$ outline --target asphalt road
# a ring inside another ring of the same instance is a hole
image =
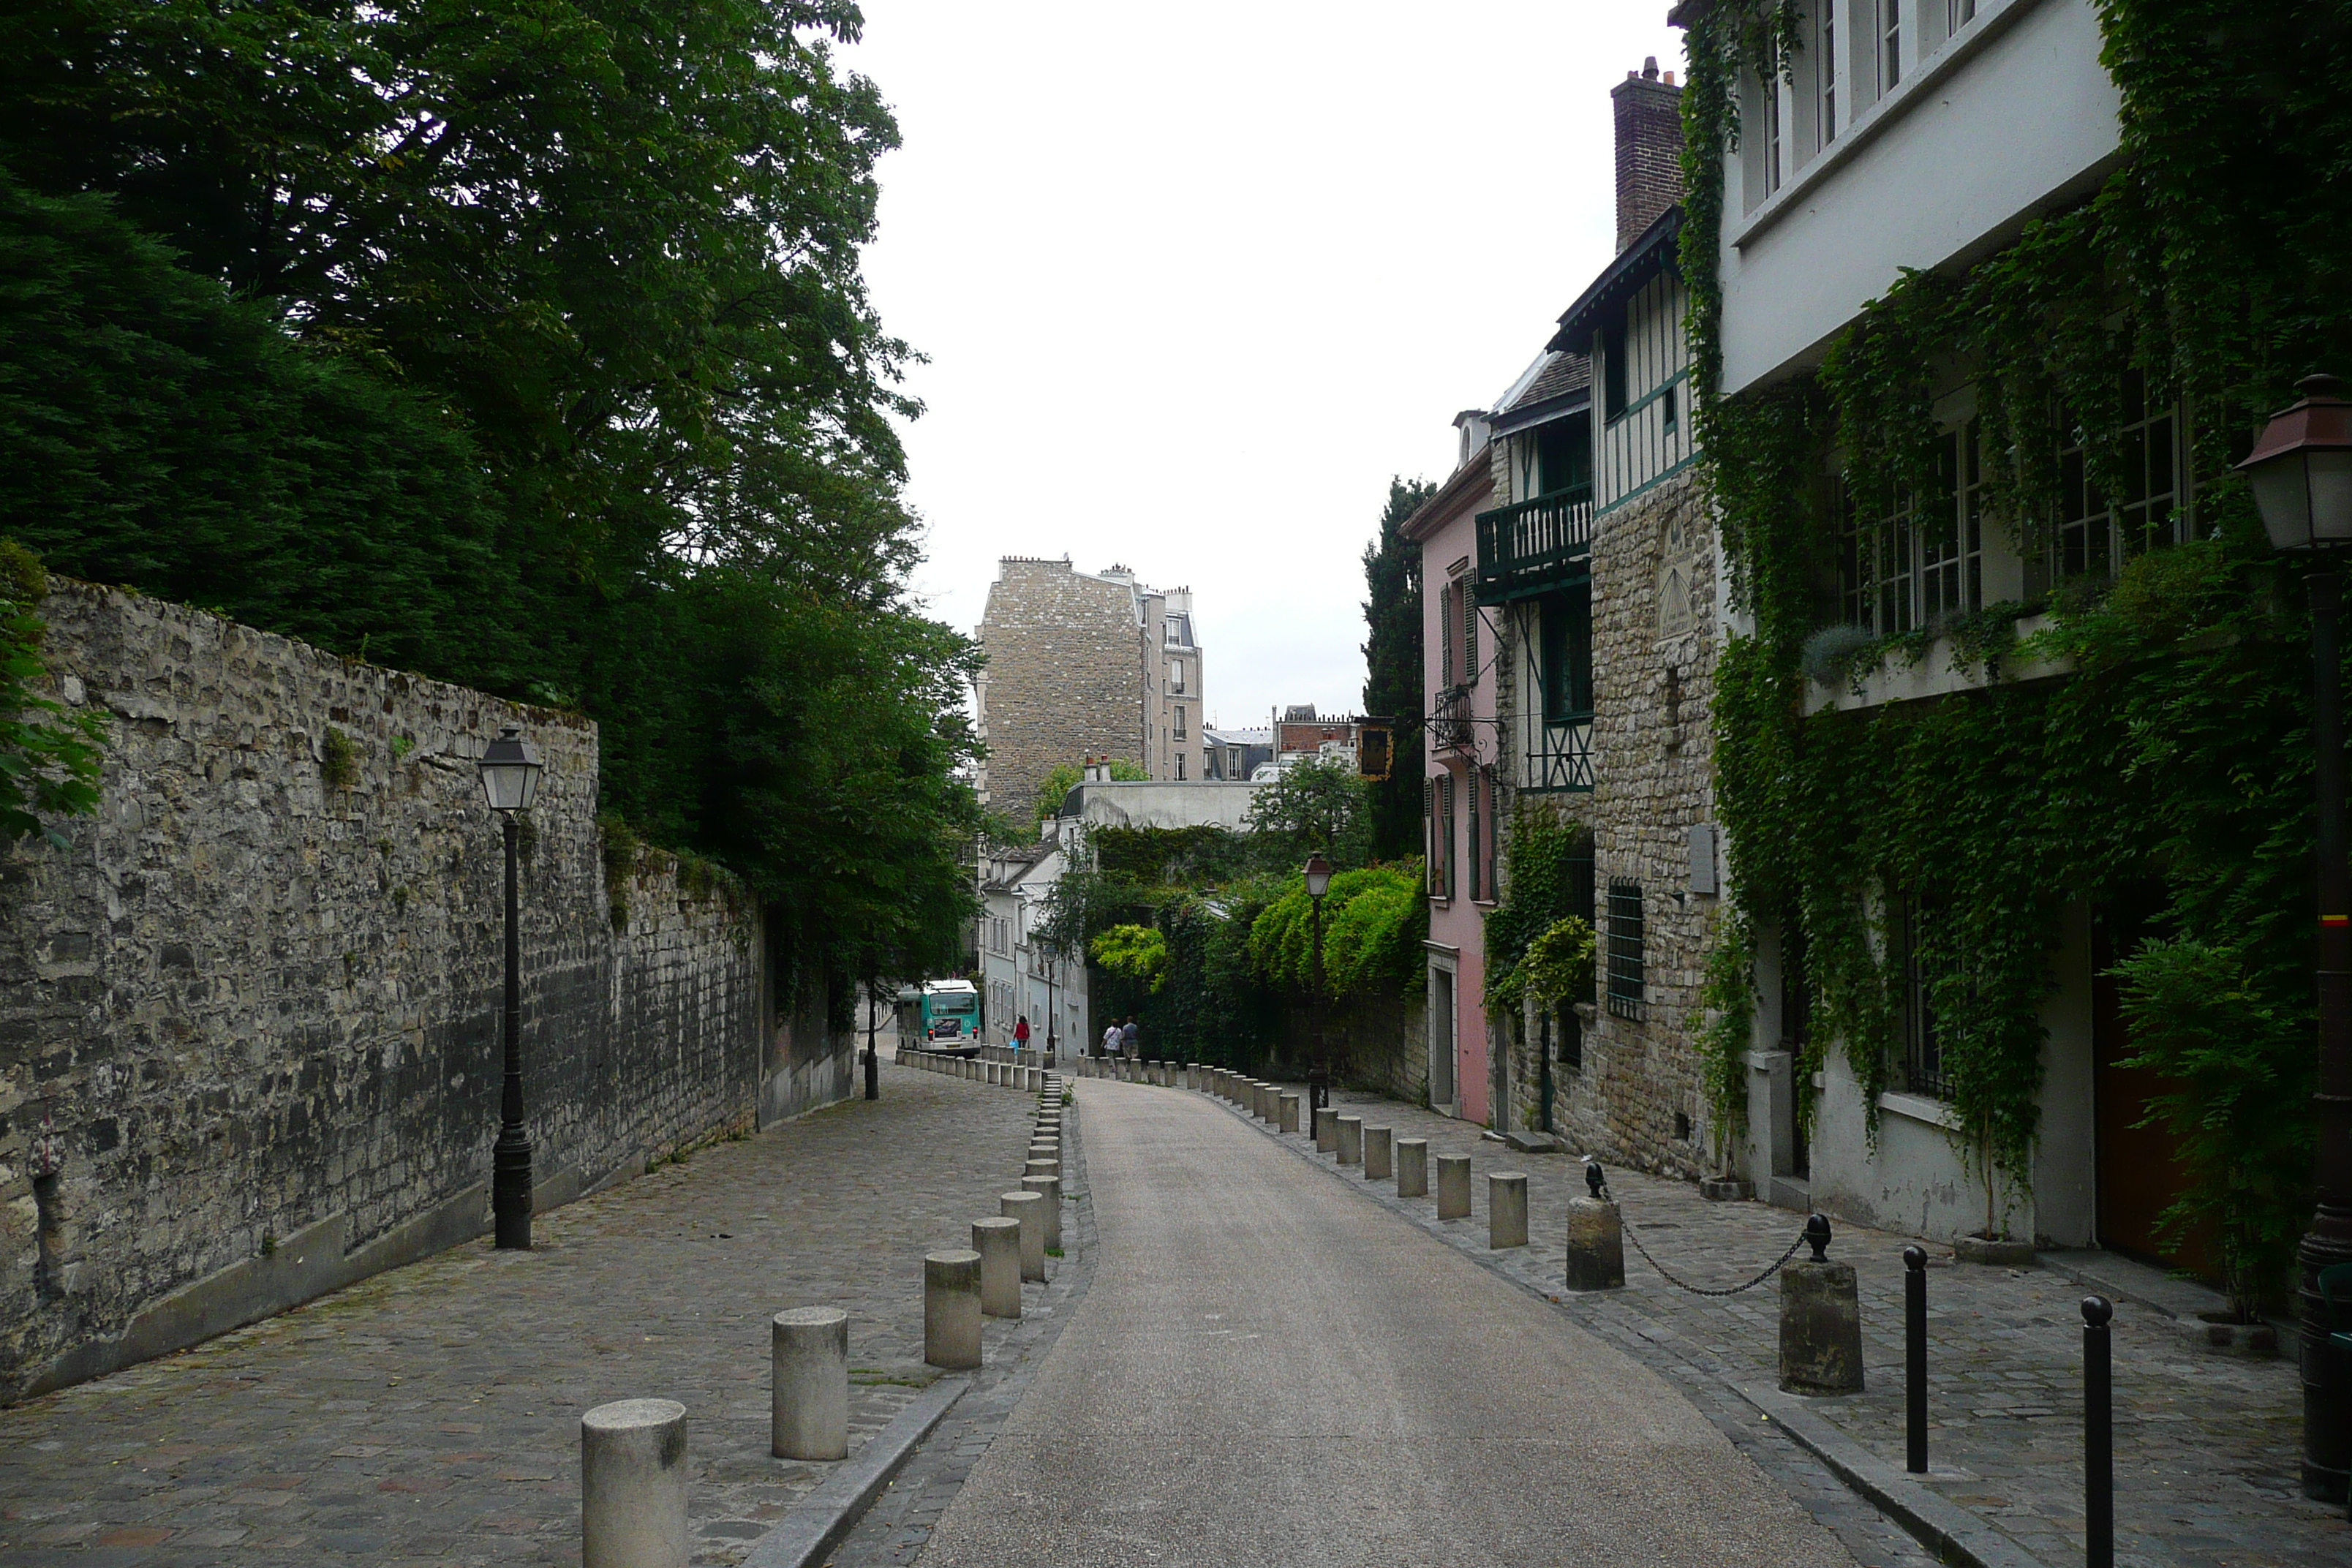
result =
[[[1559,1313],[1284,1152],[1202,1096],[1079,1079],[1099,1248],[1088,1294],[939,1523],[920,1561],[932,1568],[1164,1564],[1479,1568],[1492,1564],[1851,1568],[1853,1560],[1663,1380],[1569,1322]]]

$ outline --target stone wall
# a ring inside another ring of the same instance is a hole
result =
[[[1067,561],[1006,558],[991,590],[979,637],[988,663],[980,689],[981,737],[988,749],[982,781],[988,806],[1018,824],[1030,819],[1038,785],[1055,765],[1102,754],[1145,763],[1145,647],[1138,621],[1135,590],[1126,584],[1075,572]]]
[[[1604,995],[1610,883],[1631,882],[1643,889],[1646,997],[1633,1018],[1595,1007],[1584,1029],[1581,1068],[1552,1062],[1553,1126],[1575,1151],[1597,1152],[1652,1171],[1695,1176],[1710,1162],[1696,1045],[1703,963],[1718,900],[1691,890],[1690,829],[1712,819],[1712,682],[1716,656],[1714,545],[1704,490],[1687,470],[1596,520],[1593,559],[1593,793],[1538,797],[1589,827],[1593,835],[1595,898]],[[1508,1034],[1508,1124],[1530,1129],[1540,1122],[1540,1035],[1531,1016]]]
[[[37,1392],[172,1349],[483,1232],[499,1092],[503,848],[473,760],[502,723],[521,723],[548,766],[520,844],[526,1094],[541,1208],[636,1172],[667,1150],[845,1093],[850,1060],[822,1007],[780,1018],[758,911],[650,851],[607,858],[596,824],[597,735],[590,721],[350,661],[200,612],[88,585],[60,584],[43,607],[58,696],[112,716],[100,814],[62,824],[72,847],[22,845],[0,858],[0,1394]]]

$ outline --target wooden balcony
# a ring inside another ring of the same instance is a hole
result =
[[[1475,520],[1477,560],[1476,601],[1483,605],[1497,605],[1529,596],[1588,576],[1593,507],[1589,484],[1549,492],[1528,500],[1479,514]]]

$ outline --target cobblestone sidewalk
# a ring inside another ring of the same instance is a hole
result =
[[[2159,1310],[2120,1300],[2114,1325],[2118,1563],[2156,1568],[2320,1568],[2352,1562],[2352,1530],[2341,1510],[2299,1496],[2300,1393],[2291,1361],[2239,1359],[2198,1350]],[[1930,1256],[1931,1486],[2052,1565],[2083,1560],[2079,1285],[2050,1268],[1995,1268],[1955,1263],[1948,1247],[1926,1242]],[[1627,1220],[1661,1260],[1692,1284],[1717,1289],[1744,1282],[1780,1256],[1801,1229],[1801,1216],[1759,1203],[1708,1203],[1692,1185],[1611,1168],[1608,1180]],[[1531,1246],[1510,1262],[1509,1270],[1576,1305],[1564,1285],[1559,1247],[1567,1200],[1584,1192],[1581,1162],[1569,1155],[1515,1152],[1472,1125],[1377,1097],[1341,1091],[1333,1097],[1339,1110],[1429,1142],[1431,1152],[1472,1156],[1474,1215],[1440,1227],[1476,1245],[1486,1236],[1485,1174],[1515,1170],[1528,1173]],[[1721,1300],[1675,1290],[1628,1246],[1628,1288],[1604,1299],[1666,1362],[1714,1365],[1732,1378],[1770,1385],[1777,1376],[1777,1285]],[[1867,1392],[1810,1405],[1898,1470],[1903,1463],[1902,1248],[1915,1238],[1841,1224],[1830,1255],[1856,1266],[1864,1320]],[[1311,1151],[1309,1140],[1294,1134],[1283,1141]]]
[[[673,1396],[688,1405],[696,1563],[730,1564],[832,1468],[769,1457],[768,1316],[789,1305],[837,1304],[850,1312],[853,1451],[933,1377],[921,1363],[921,1254],[969,1242],[971,1220],[997,1213],[997,1194],[1018,1187],[1032,1097],[895,1067],[885,1061],[879,1101],[855,1100],[729,1143],[539,1218],[532,1253],[498,1254],[484,1241],[401,1269],[180,1354],[0,1412],[0,1565],[419,1563],[577,1563],[579,1415],[614,1397]],[[1007,1330],[990,1321],[991,1350]]]

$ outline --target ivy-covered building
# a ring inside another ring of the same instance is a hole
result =
[[[2352,364],[2346,148],[2344,8],[2116,0],[1686,0],[1690,195],[1683,242],[1705,469],[1717,506],[1731,620],[1714,700],[1717,808],[1727,836],[1730,903],[1710,961],[1706,1076],[1728,1161],[1775,1199],[1926,1234],[2106,1247],[2218,1277],[2244,1302],[2282,1300],[2310,1205],[2313,984],[2309,623],[2298,566],[2271,555],[2234,462],[2303,374]]]

